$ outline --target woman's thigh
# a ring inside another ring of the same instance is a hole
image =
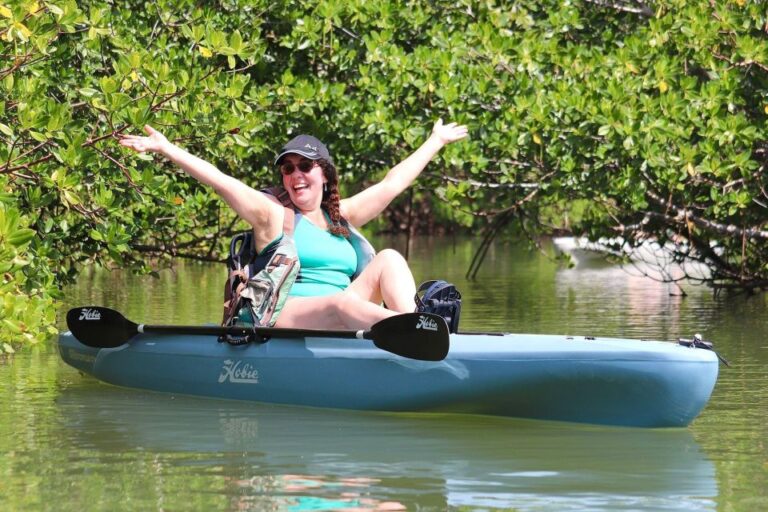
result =
[[[385,262],[379,252],[374,258],[350,284],[348,289],[354,292],[361,298],[370,302],[379,303],[382,301],[380,283]]]
[[[287,300],[274,327],[285,328],[292,328],[294,327],[312,329],[336,329],[342,327],[339,319],[335,312],[337,299],[334,294],[329,296],[313,297],[292,297]]]
[[[278,318],[275,327],[289,328],[290,327],[312,329],[366,329],[375,323],[396,313],[362,298],[353,291],[349,289],[333,295],[320,297],[296,297],[288,298]]]

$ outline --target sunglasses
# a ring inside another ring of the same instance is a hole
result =
[[[310,172],[315,165],[315,161],[306,159],[300,161],[295,165],[290,162],[286,162],[280,165],[279,168],[281,172],[284,176],[289,176],[297,169],[305,174]]]

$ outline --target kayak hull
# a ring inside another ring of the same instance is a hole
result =
[[[231,346],[211,336],[168,335],[140,335],[118,348],[100,349],[83,346],[68,332],[59,336],[61,358],[70,365],[109,384],[179,394],[329,408],[410,412],[450,412],[639,427],[678,427],[688,425],[707,404],[718,376],[718,361],[715,352],[670,343],[619,339],[513,334],[452,334],[451,349],[445,361],[430,362],[407,359],[378,349],[370,341],[325,338],[273,339],[266,343]]]

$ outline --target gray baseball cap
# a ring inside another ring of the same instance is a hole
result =
[[[314,136],[302,134],[292,139],[282,147],[275,160],[275,165],[279,165],[281,158],[290,153],[298,154],[312,160],[324,159],[332,163],[332,159],[328,150],[322,142]]]

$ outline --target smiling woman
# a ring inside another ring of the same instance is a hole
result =
[[[338,190],[338,174],[329,151],[321,141],[310,135],[297,136],[281,148],[275,161],[282,175],[282,188],[273,195],[253,189],[172,143],[163,135],[149,126],[144,127],[148,136],[124,136],[119,143],[136,151],[158,153],[176,164],[201,183],[211,186],[238,215],[252,226],[254,248],[266,273],[278,268],[277,277],[268,277],[267,287],[254,290],[238,288],[237,293],[248,293],[257,306],[252,319],[258,324],[287,328],[306,327],[321,329],[364,329],[388,317],[416,310],[414,278],[404,258],[394,250],[386,249],[371,257],[364,267],[356,251],[353,238],[359,236],[355,229],[375,218],[401,193],[410,186],[431,160],[445,145],[465,138],[468,133],[467,126],[437,120],[429,138],[413,153],[390,170],[381,181],[348,198],[341,199]]]

